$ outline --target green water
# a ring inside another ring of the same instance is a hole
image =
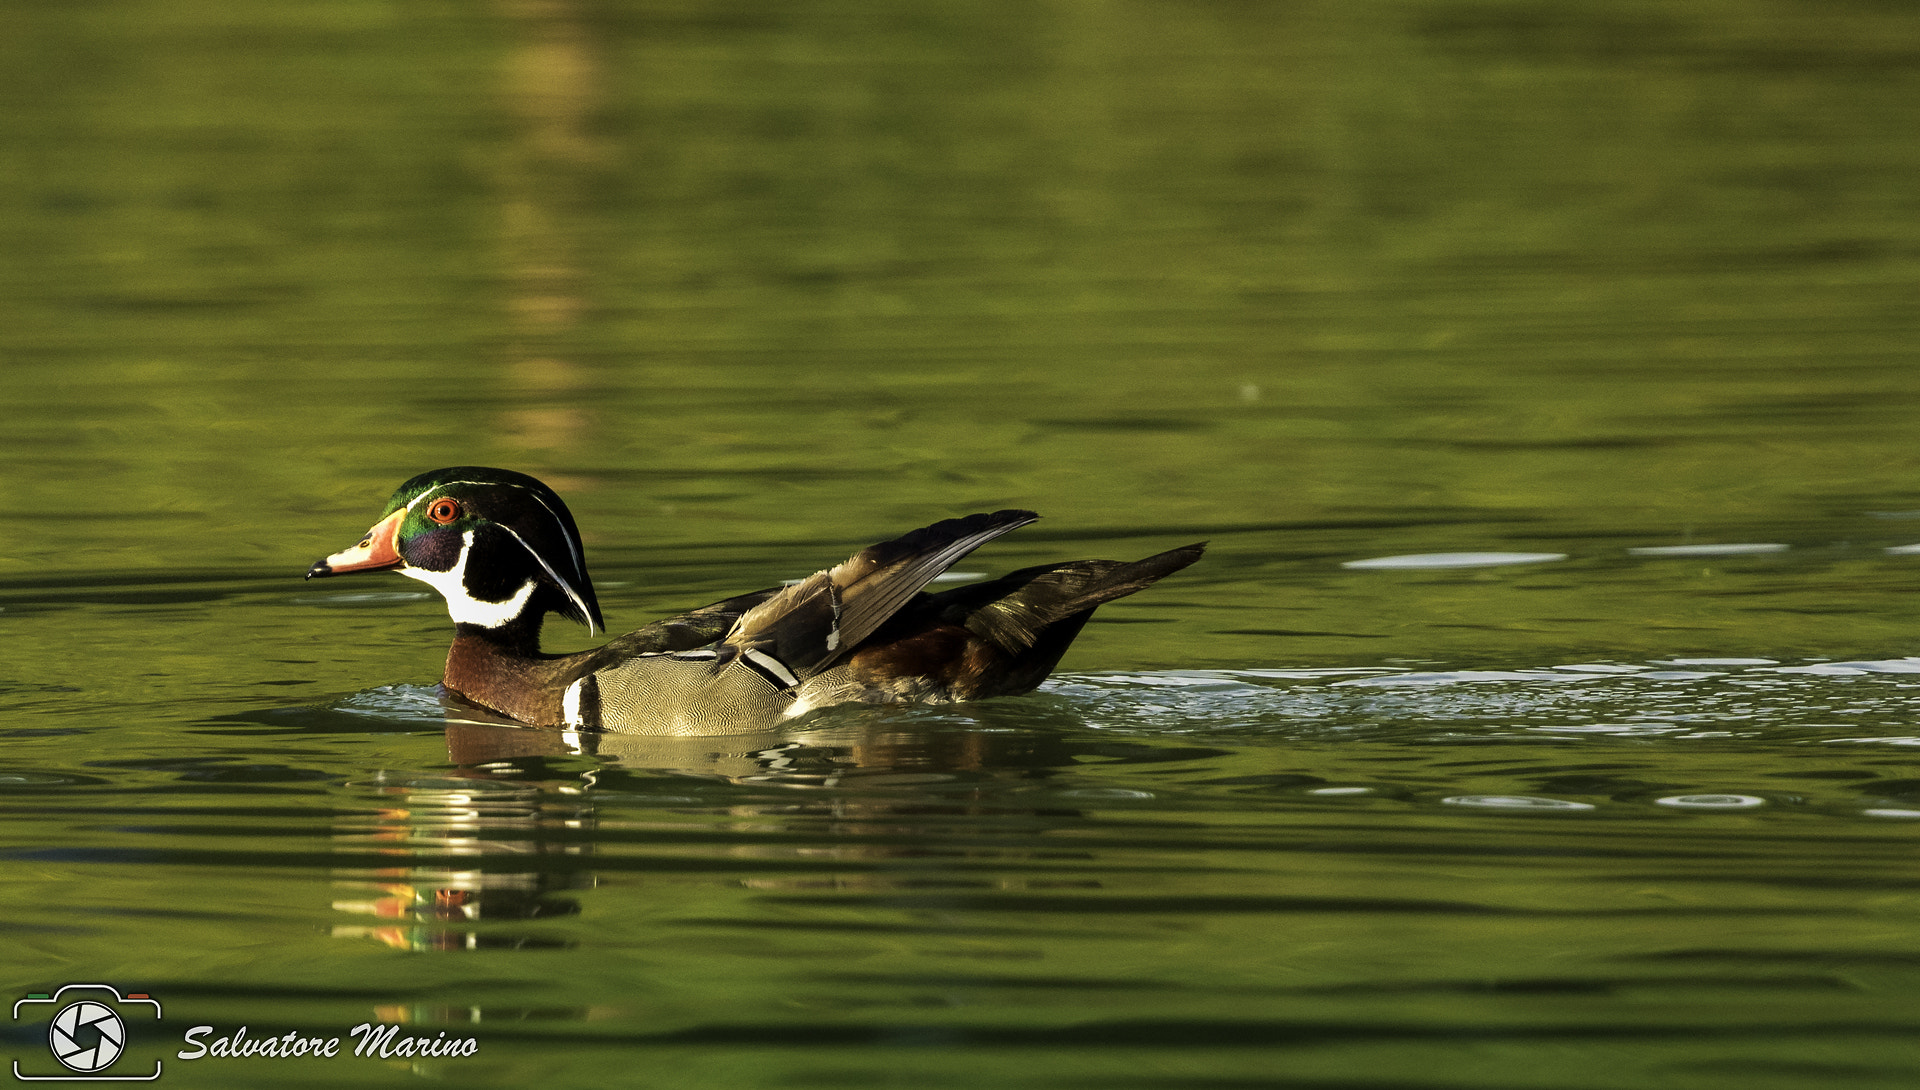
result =
[[[830,4],[8,1],[0,23],[0,998],[100,981],[165,1003],[110,1074],[165,1060],[162,1084],[760,1087],[1907,1089],[1920,1077],[1917,557],[1920,423],[1920,11],[1880,2]],[[950,514],[1020,505],[1048,517],[964,562],[974,572],[1212,540],[1205,562],[1101,613],[1041,693],[966,707],[827,711],[785,735],[711,742],[591,738],[450,720],[434,689],[449,622],[418,585],[387,575],[302,584],[309,563],[358,539],[401,479],[462,462],[534,472],[568,497],[613,629],[831,564],[859,546]],[[478,1041],[475,1059],[176,1060],[187,1028],[340,1036],[369,1021]],[[1349,561],[1456,551],[1564,554],[1515,566],[1366,568]],[[43,1024],[17,1012],[2,1042],[27,1073],[50,1068]],[[1659,555],[1631,549],[1777,544],[1765,552]]]

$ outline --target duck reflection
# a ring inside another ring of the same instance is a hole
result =
[[[529,920],[576,915],[580,906],[563,892],[592,886],[590,873],[548,858],[584,854],[585,847],[573,839],[591,813],[579,787],[466,775],[443,777],[409,777],[355,784],[385,804],[355,820],[335,824],[334,841],[341,850],[394,857],[394,866],[335,870],[335,910],[379,921],[333,928],[336,938],[370,938],[396,948],[420,951],[566,945],[563,941],[474,929],[480,920]],[[416,861],[424,855],[443,860],[426,866]],[[471,866],[445,861],[471,859]]]
[[[1074,762],[1070,751],[1052,736],[928,728],[923,722],[890,724],[886,710],[862,718],[858,711],[834,715],[835,725],[825,729],[692,738],[530,728],[470,711],[447,727],[448,753],[455,764],[476,770],[526,757],[585,756],[607,758],[626,769],[699,776],[735,782],[812,786],[947,783],[976,778],[1003,780],[1045,775],[1045,769]]]
[[[474,708],[451,708],[445,736],[453,768],[444,776],[395,776],[356,784],[383,805],[335,829],[342,849],[394,856],[394,866],[336,870],[336,910],[376,921],[335,927],[336,937],[373,940],[413,952],[568,946],[571,941],[526,927],[489,925],[560,919],[581,912],[573,893],[595,887],[595,844],[681,831],[680,817],[709,814],[723,820],[699,828],[718,835],[699,849],[703,855],[741,861],[749,870],[732,880],[749,889],[892,888],[905,878],[898,873],[767,872],[750,861],[767,859],[834,860],[997,858],[1033,850],[1027,837],[1080,811],[1055,806],[1044,781],[1084,760],[1090,747],[1047,732],[967,729],[902,721],[892,710],[836,715],[831,729],[707,738],[658,737],[535,729],[491,719]],[[618,795],[620,817],[604,825],[597,795]],[[636,817],[635,794],[641,814],[651,807],[661,822]],[[604,864],[625,871],[635,863],[628,857]]]

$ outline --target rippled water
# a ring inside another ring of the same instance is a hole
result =
[[[54,1070],[43,1017],[61,985],[100,982],[165,1004],[157,1027],[131,1005],[121,1075],[159,1058],[165,1084],[769,1087],[1907,1090],[1919,1079],[1920,658],[1914,449],[1920,449],[1915,13],[1893,4],[1575,3],[740,5],[603,2],[168,4],[12,4],[0,72],[0,986],[18,1002],[2,1043],[27,1074]],[[1020,505],[1048,517],[965,561],[973,572],[1212,541],[1205,561],[1096,617],[1052,681],[1033,696],[945,708],[835,708],[776,735],[687,740],[523,730],[445,703],[435,688],[449,626],[438,602],[398,577],[301,583],[311,560],[356,541],[399,480],[462,462],[535,472],[569,499],[614,630],[831,564],[862,545],[948,515]],[[186,1033],[341,1037],[382,1024],[415,1039],[475,1041],[477,1057],[178,1059]]]
[[[1375,666],[1063,674],[1034,697],[933,709],[841,709],[785,734],[709,741],[534,731],[475,720],[418,682],[379,686],[312,706],[264,700],[237,714],[73,715],[72,695],[18,688],[0,787],[7,818],[10,959],[42,979],[82,973],[138,983],[194,1024],[341,1035],[367,1019],[474,1035],[490,1061],[414,1061],[406,1070],[465,1082],[595,1084],[637,1063],[662,1084],[887,1082],[903,1067],[938,1085],[1261,1083],[1395,1085],[1550,1084],[1559,1086],[1896,1084],[1908,1077],[1918,952],[1909,940],[1920,779],[1912,776],[1920,661],[1679,660],[1450,670]],[[378,1079],[399,1061],[339,1060],[328,1070],[289,1068],[305,1081]],[[167,1071],[218,1086],[257,1080],[258,1059]]]

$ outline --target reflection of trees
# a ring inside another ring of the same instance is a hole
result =
[[[604,96],[601,58],[574,0],[496,0],[512,39],[502,79],[503,105],[515,124],[515,134],[499,165],[502,262],[508,284],[507,311],[514,339],[508,353],[505,387],[523,395],[504,414],[502,432],[518,445],[536,448],[568,448],[577,445],[590,420],[578,407],[585,380],[577,363],[564,357],[561,339],[579,324],[587,303],[586,278],[578,245],[581,232],[575,222],[587,175],[607,158],[601,140],[592,133],[592,119]]]

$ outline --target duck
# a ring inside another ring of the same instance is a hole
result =
[[[589,635],[606,629],[574,518],[556,491],[530,475],[500,468],[453,466],[420,474],[401,484],[360,542],[312,564],[307,579],[389,570],[425,583],[442,595],[455,628],[441,687],[455,698],[526,726],[621,733],[697,736],[770,731],[818,709],[844,704],[943,704],[1028,693],[1046,679],[1098,606],[1141,590],[1200,559],[1205,541],[1133,561],[1078,560],[1024,568],[990,580],[929,593],[925,588],[971,551],[1040,517],[1030,510],[1009,509],[942,520],[861,550],[846,560],[795,582],[739,595],[650,623],[595,648],[564,655],[541,651],[541,628],[550,613],[586,626]]]

